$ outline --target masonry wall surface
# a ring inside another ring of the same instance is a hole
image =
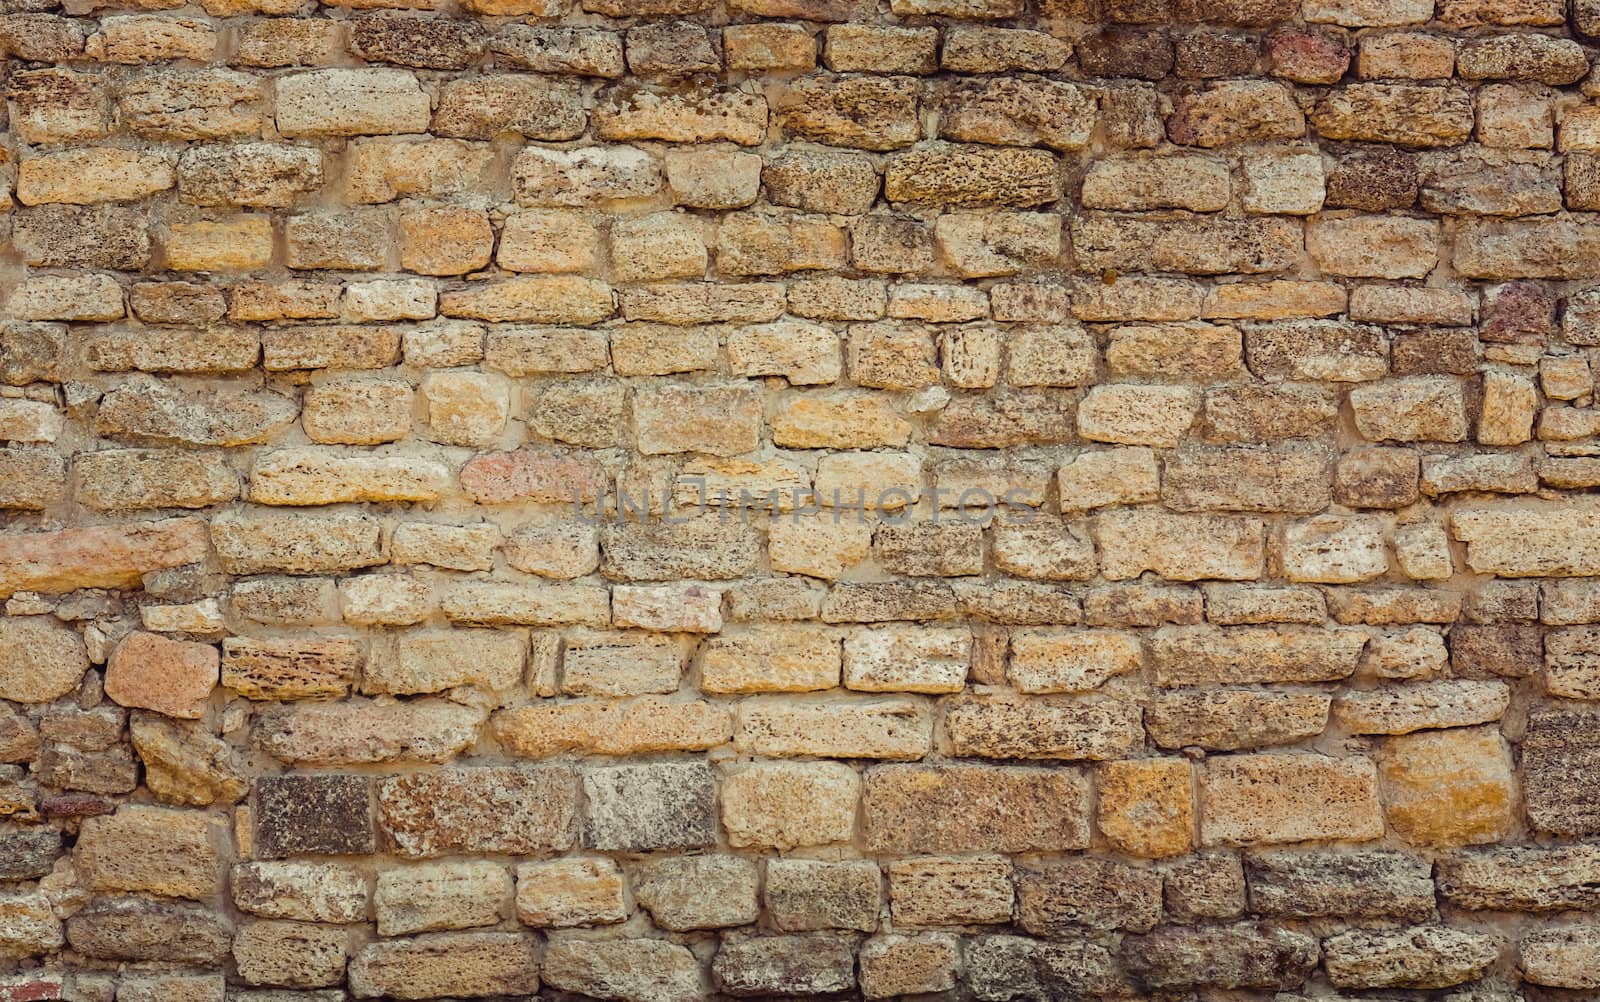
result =
[[[1600,974],[1600,422],[1593,371],[1600,330],[1600,1],[1587,0],[842,0],[127,0],[0,0],[4,101],[0,396],[0,1002],[294,1002],[491,997],[685,1002],[703,998],[1252,999],[1406,992],[1464,1002],[1585,999]]]

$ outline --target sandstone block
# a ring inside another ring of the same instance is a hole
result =
[[[822,845],[849,840],[855,826],[856,804],[860,797],[860,780],[854,770],[840,763],[756,763],[729,775],[721,787],[722,821],[731,845],[738,847],[760,846],[785,850],[804,845]]]
[[[862,811],[866,841],[872,851],[901,853],[971,851],[1026,852],[1085,847],[1088,843],[1087,780],[1079,773],[1058,768],[1052,770],[964,765],[924,766],[878,766],[866,772]]]
[[[686,947],[656,939],[629,939],[602,941],[583,939],[554,939],[546,947],[541,970],[544,980],[552,986],[599,998],[624,998],[666,1002],[691,1002],[703,996],[700,963]]]
[[[587,847],[600,850],[641,851],[677,848],[693,848],[711,844],[716,840],[717,824],[714,802],[715,778],[707,767],[699,763],[666,763],[627,765],[590,770],[583,777],[589,813],[583,841]]]
[[[535,928],[584,926],[621,922],[628,915],[623,874],[615,862],[604,857],[591,858],[573,858],[519,864],[517,868],[515,906],[518,920]],[[551,978],[551,956],[547,950],[544,976]],[[559,944],[552,943],[549,950],[555,950]]]
[[[575,838],[578,787],[576,774],[567,767],[480,767],[427,772],[384,779],[377,783],[377,800],[382,827],[401,856],[418,857],[464,853],[528,854],[570,848]]]
[[[171,640],[151,633],[137,632],[129,635],[118,645],[107,666],[105,681],[106,695],[121,705],[151,709],[172,717],[197,719],[203,716],[211,693],[219,678],[219,656],[217,649],[208,644]]]
[[[1378,796],[1378,774],[1371,760],[1360,758],[1332,758],[1320,755],[1260,754],[1225,757],[1210,761],[1204,769],[1201,790],[1201,841],[1207,845],[1269,844],[1324,839],[1364,841],[1380,838],[1384,829]]]
[[[233,955],[240,978],[248,984],[307,989],[342,984],[345,974],[348,932],[344,929],[297,922],[248,922],[239,929],[233,943]]]
[[[221,892],[226,869],[223,853],[226,833],[213,819],[197,812],[128,804],[113,814],[84,820],[73,859],[87,887],[101,893],[139,893],[167,897],[209,899]]]
[[[342,924],[363,921],[367,915],[369,894],[366,878],[353,868],[334,863],[257,861],[235,864],[229,882],[234,903],[240,910],[264,918]]]
[[[1191,849],[1194,820],[1190,766],[1182,760],[1161,758],[1102,763],[1097,769],[1098,802],[1097,825],[1113,847],[1130,855],[1148,858],[1182,855]]]
[[[412,73],[403,70],[373,68],[367,69],[328,69],[292,74],[278,79],[275,84],[278,132],[287,137],[308,136],[339,136],[426,132],[430,121],[430,102]]]
[[[359,998],[388,997],[403,999],[425,999],[445,996],[472,997],[530,993],[538,989],[538,966],[534,941],[520,933],[474,932],[470,933],[447,933],[371,944],[361,950],[350,962],[349,981],[351,993]]]
[[[1324,945],[1324,959],[1329,979],[1335,986],[1348,988],[1447,987],[1472,980],[1499,958],[1499,944],[1487,934],[1441,926],[1428,926],[1391,931],[1353,930],[1328,939]]]
[[[382,870],[378,875],[372,901],[380,936],[390,936],[493,925],[500,921],[513,889],[512,875],[502,864],[489,861],[460,861]]]
[[[753,861],[738,856],[716,855],[664,857],[649,861],[635,870],[634,895],[640,906],[648,911],[658,927],[674,931],[720,928],[750,924],[756,920],[758,871]]]

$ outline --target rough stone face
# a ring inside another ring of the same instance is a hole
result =
[[[474,933],[449,933],[369,944],[351,959],[349,971],[350,992],[358,997],[389,997],[405,999],[426,999],[448,994],[472,997],[536,992],[538,984],[536,948],[531,938],[519,933],[478,932]]]
[[[513,885],[511,873],[501,864],[486,861],[430,864],[382,871],[377,877],[373,905],[380,935],[389,936],[492,925],[501,919],[504,900],[511,895]]]
[[[0,644],[8,652],[0,665],[0,697],[21,703],[45,703],[73,691],[90,665],[82,638],[74,631],[43,617],[0,619]]]
[[[251,862],[237,864],[232,870],[229,882],[234,902],[240,910],[263,918],[343,924],[363,920],[367,914],[370,895],[366,878],[354,869],[339,864],[296,862]]]
[[[219,654],[211,645],[172,640],[150,633],[132,633],[118,645],[107,666],[105,680],[106,695],[121,705],[151,709],[168,716],[193,719],[203,716],[210,694],[218,682]]]
[[[1324,945],[1324,960],[1330,982],[1340,988],[1441,988],[1461,984],[1476,977],[1499,957],[1499,944],[1489,935],[1435,925],[1387,932],[1352,931],[1328,939]]]
[[[699,964],[688,948],[656,939],[632,939],[598,942],[589,940],[562,939],[549,942],[542,957],[541,976],[548,985],[598,998],[622,998],[648,1000],[652,1002],[690,1002],[703,996],[702,977]]]
[[[1123,963],[1140,982],[1153,989],[1182,989],[1202,986],[1237,989],[1279,990],[1297,985],[1316,964],[1319,956],[1317,941],[1303,934],[1271,926],[1245,923],[1239,925],[1187,928],[1174,925],[1145,935],[1124,938],[1122,950]]]
[[[1404,853],[1382,850],[1339,852],[1275,850],[1245,854],[1250,909],[1263,915],[1302,918],[1329,916],[1396,917],[1409,921],[1423,921],[1433,913],[1435,902],[1431,868],[1425,860]]]
[[[699,764],[664,763],[653,765],[621,766],[587,771],[582,783],[589,808],[584,834],[584,844],[593,849],[633,851],[697,847],[712,844],[716,839],[715,780],[710,770]]]
[[[1081,848],[1088,840],[1087,781],[1068,771],[965,766],[880,766],[867,771],[864,784],[863,823],[867,841],[877,852],[949,852],[959,847],[1002,852]]]
[[[162,902],[145,898],[107,897],[96,900],[73,915],[66,923],[66,939],[73,949],[86,956],[107,961],[153,961],[171,964],[218,965],[228,953],[233,929],[230,923],[214,912],[196,904]]]
[[[90,889],[103,893],[140,893],[166,897],[208,899],[221,892],[226,868],[222,852],[222,829],[202,814],[163,808],[127,806],[113,815],[85,820],[73,858]]]
[[[643,867],[634,879],[634,895],[639,905],[648,911],[658,926],[674,932],[745,925],[754,921],[757,914],[757,871],[753,861],[728,855],[657,858]]]
[[[369,785],[362,776],[318,774],[257,779],[254,784],[255,845],[259,856],[270,859],[306,853],[349,854],[371,852],[376,848]]]
[[[390,778],[377,783],[376,797],[382,827],[400,854],[413,857],[478,852],[530,853],[570,847],[575,837],[578,783],[573,771],[564,767],[519,768],[513,767],[481,767]]]
[[[1201,839],[1204,844],[1268,844],[1324,839],[1366,841],[1382,837],[1383,829],[1376,768],[1370,760],[1359,758],[1341,759],[1312,754],[1266,754],[1225,757],[1211,761],[1205,766],[1201,786]]]

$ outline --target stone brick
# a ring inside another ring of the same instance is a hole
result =
[[[1281,990],[1298,987],[1317,962],[1319,955],[1317,940],[1296,931],[1248,922],[1225,926],[1166,927],[1145,935],[1125,937],[1121,955],[1130,972],[1151,989],[1180,989],[1202,987],[1233,989]]]
[[[177,518],[123,527],[92,527],[44,532],[12,532],[0,537],[0,593],[8,596],[22,590],[56,594],[80,588],[112,588],[136,586],[142,574],[204,560],[206,547],[203,527],[197,519]],[[31,701],[48,701],[42,695]]]
[[[860,794],[860,778],[847,766],[835,763],[760,763],[729,774],[721,787],[722,819],[730,844],[736,847],[767,847],[787,850],[799,846],[831,844],[848,840],[854,830],[856,805]]]
[[[1429,926],[1389,931],[1352,930],[1324,941],[1324,961],[1330,982],[1338,987],[1355,988],[1443,988],[1473,980],[1499,958],[1499,944],[1488,934],[1440,926]]]
[[[106,694],[120,705],[152,709],[169,716],[196,719],[203,716],[211,693],[218,681],[219,656],[216,648],[206,644],[171,640],[154,634],[138,632],[129,635],[118,645],[107,666],[105,682]]]
[[[340,984],[344,979],[347,954],[347,933],[341,929],[304,923],[267,921],[246,923],[234,938],[233,953],[240,978],[250,985],[278,985],[299,988],[314,988]]]
[[[1218,758],[1206,764],[1201,785],[1201,841],[1207,845],[1271,844],[1323,839],[1369,841],[1383,836],[1383,819],[1379,803],[1377,771],[1370,760],[1359,758],[1335,758],[1312,754],[1258,754]]]
[[[233,930],[228,920],[201,905],[155,901],[146,898],[99,898],[68,918],[65,937],[73,949],[86,957],[112,961],[151,961],[194,966],[219,966],[227,955]]]
[[[1102,763],[1097,769],[1098,804],[1097,826],[1113,847],[1130,855],[1148,858],[1182,855],[1191,849],[1194,820],[1191,772],[1188,763],[1175,759],[1147,759]]]
[[[717,829],[714,801],[715,780],[710,770],[700,763],[659,763],[592,769],[584,775],[584,790],[588,805],[588,820],[584,834],[584,845],[593,849],[631,851],[701,847],[715,842]]]
[[[1036,935],[1059,936],[1079,929],[1149,931],[1159,921],[1161,910],[1161,876],[1152,868],[1081,857],[1022,871],[1018,875],[1019,925]]]
[[[132,805],[121,808],[116,814],[84,820],[74,854],[74,862],[88,887],[96,892],[117,894],[138,893],[208,900],[221,892],[226,868],[223,855],[224,835],[222,827],[202,813]]]
[[[872,851],[903,853],[969,851],[1027,852],[1082,848],[1088,844],[1087,779],[1072,771],[962,765],[940,766],[878,766],[866,772],[862,811],[866,843]]]
[[[266,777],[255,779],[254,830],[253,844],[259,857],[273,859],[306,853],[352,854],[373,852],[376,845],[368,781],[363,776],[319,774]]]
[[[548,985],[600,998],[613,997],[686,1001],[700,995],[702,977],[698,961],[686,947],[656,939],[629,939],[602,941],[563,938],[551,940],[545,951],[540,974]]]
[[[1435,897],[1430,864],[1421,858],[1389,850],[1326,851],[1274,850],[1246,854],[1250,909],[1266,916],[1301,918],[1336,916],[1396,918],[1406,921],[1425,921],[1435,910]]]
[[[643,864],[634,875],[634,897],[660,927],[674,932],[748,925],[756,920],[758,871],[753,861],[730,855],[661,857]]]
[[[1509,753],[1495,726],[1415,733],[1386,739],[1380,759],[1386,812],[1391,827],[1409,843],[1426,846],[1452,846],[1496,841],[1510,830],[1516,796]]]
[[[352,994],[359,998],[384,997],[403,999],[424,999],[452,995],[472,997],[531,993],[538,987],[536,947],[531,938],[516,932],[466,932],[441,934],[369,944],[351,959],[348,978]]]
[[[378,781],[376,795],[382,827],[400,855],[415,857],[468,853],[524,854],[570,848],[575,838],[578,787],[576,774],[567,767],[518,768],[514,767],[478,767],[394,777]]]
[[[625,884],[621,870],[612,860],[595,857],[518,864],[515,905],[519,921],[536,928],[581,926],[620,922],[626,918]],[[546,968],[547,980],[549,959],[547,953]]]
[[[821,755],[851,758],[916,759],[927,753],[931,743],[931,721],[924,705],[908,700],[859,702],[841,700],[812,703],[749,700],[741,705],[734,740],[736,748],[758,754],[776,756],[806,756]]]
[[[292,74],[278,79],[275,84],[278,132],[287,137],[310,136],[339,136],[425,132],[429,126],[430,106],[414,75],[405,70],[375,69],[328,69]]]
[[[380,935],[387,936],[492,925],[501,919],[505,900],[511,896],[513,884],[510,872],[502,864],[486,861],[471,861],[421,865],[380,871],[377,878],[373,904]]]
[[[0,696],[8,700],[25,703],[47,703],[76,689],[89,663],[84,643],[77,632],[43,617],[8,617],[0,621],[0,638],[10,653],[0,674]]]

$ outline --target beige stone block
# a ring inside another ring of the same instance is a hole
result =
[[[1378,771],[1370,760],[1358,757],[1335,758],[1317,754],[1286,753],[1230,756],[1212,759],[1203,768],[1201,783],[1201,838],[1204,845],[1252,845],[1302,842],[1312,840],[1371,841],[1384,835],[1384,821],[1378,793]]]
[[[378,873],[373,903],[379,935],[387,936],[494,925],[505,915],[513,890],[512,875],[503,864],[490,861],[453,861],[382,870]]]
[[[860,779],[854,769],[840,763],[756,763],[728,774],[721,787],[722,822],[732,846],[786,850],[801,846],[816,846],[848,841],[854,832],[857,801],[860,797]]]
[[[604,857],[562,859],[518,864],[516,872],[515,908],[519,921],[534,928],[559,928],[610,924],[626,920],[628,913],[624,876],[617,863]]]

